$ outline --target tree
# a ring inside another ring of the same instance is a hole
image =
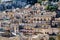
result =
[[[38,3],[42,4],[43,1],[47,1],[45,0],[37,0],[37,4]]]
[[[52,37],[50,37],[49,40],[56,40]]]
[[[0,4],[1,2],[1,0],[0,0]]]
[[[37,2],[41,4],[42,2],[42,0],[37,0]]]
[[[58,2],[60,0],[47,0],[49,1]]]
[[[46,10],[52,11],[56,11],[58,9],[58,5],[50,5],[50,4],[46,6]]]
[[[58,35],[58,40],[60,40],[60,35]]]

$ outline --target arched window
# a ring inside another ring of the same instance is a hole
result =
[[[42,17],[41,20],[42,22]]]
[[[39,21],[39,19],[36,20]]]
[[[35,21],[36,21],[35,17],[34,20]]]
[[[43,20],[46,21],[46,19]]]

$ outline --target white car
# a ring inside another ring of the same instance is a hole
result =
[[[16,36],[16,33],[12,32],[12,34]]]

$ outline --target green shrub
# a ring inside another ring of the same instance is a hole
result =
[[[42,2],[42,0],[36,0],[38,1],[36,2],[41,4]]]
[[[46,10],[52,11],[56,11],[58,9],[58,5],[47,5],[46,8]]]
[[[49,40],[56,40],[52,37],[50,37]]]

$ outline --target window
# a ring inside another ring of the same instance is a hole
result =
[[[43,15],[43,13],[40,14]]]
[[[36,20],[39,21],[39,19]]]
[[[42,22],[42,19],[41,20]]]
[[[46,21],[46,19],[43,20]]]
[[[35,21],[36,21],[35,17],[34,20]]]

